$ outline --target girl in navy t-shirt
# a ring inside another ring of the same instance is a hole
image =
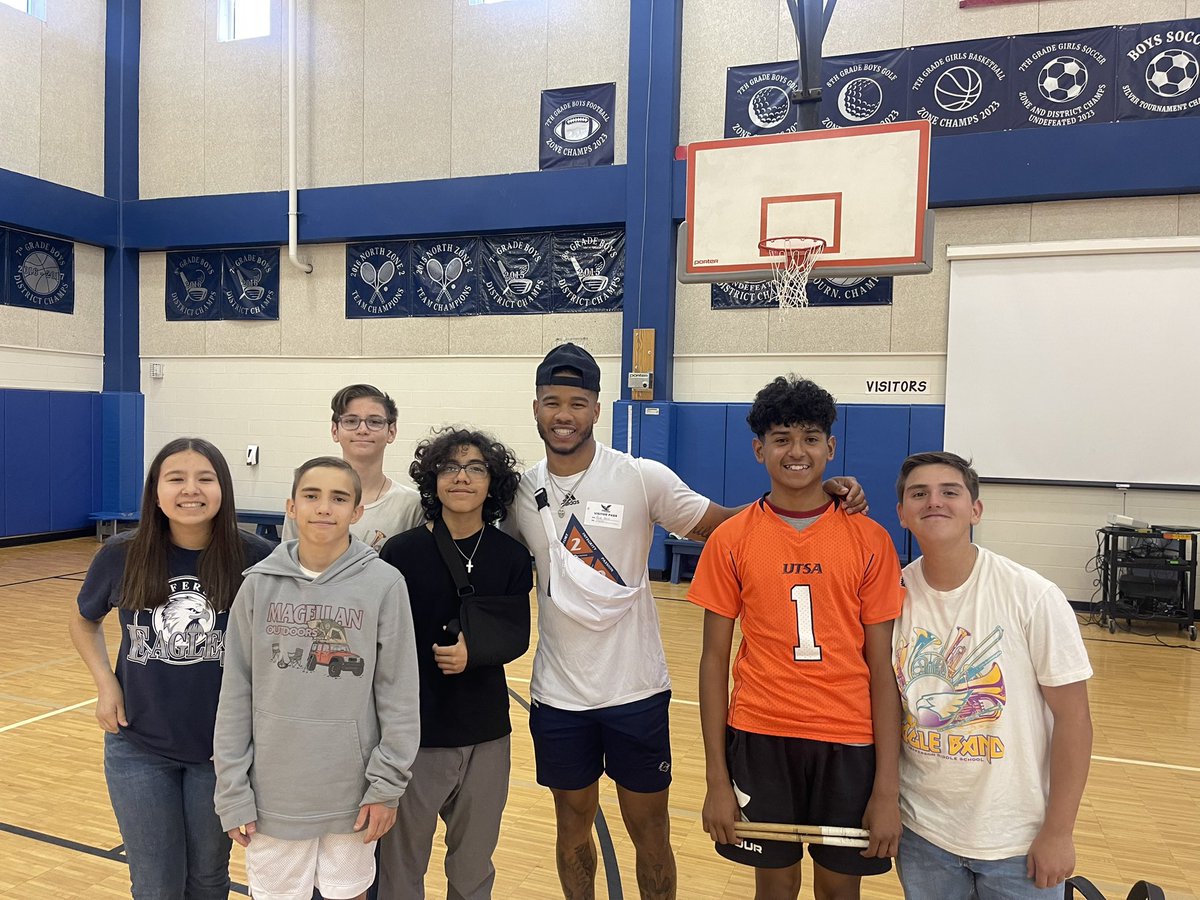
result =
[[[220,451],[206,440],[180,437],[162,448],[152,462],[146,478],[138,529],[110,538],[94,557],[78,598],[79,615],[70,622],[71,637],[99,690],[95,715],[104,731],[105,777],[129,862],[134,899],[228,898],[230,841],[214,812],[213,730],[221,679],[228,614],[245,569],[267,556],[274,547],[260,537],[238,530],[230,469]],[[102,624],[107,613],[116,608],[122,632],[115,672],[111,669]]]

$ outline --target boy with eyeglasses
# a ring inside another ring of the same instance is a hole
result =
[[[446,896],[460,900],[488,900],[496,874],[492,861],[508,791],[511,729],[504,665],[525,653],[529,643],[532,570],[529,552],[516,540],[491,525],[504,519],[520,482],[515,457],[506,446],[477,431],[446,427],[418,445],[409,473],[418,488],[427,523],[388,540],[380,556],[402,573],[409,589],[420,678],[421,746],[413,767],[414,777],[398,808],[397,825],[380,844],[380,897],[421,898],[438,817],[446,821]]]
[[[424,521],[419,495],[413,488],[388,477],[383,470],[383,459],[387,446],[395,440],[398,411],[395,401],[377,387],[367,384],[353,384],[340,389],[331,400],[332,417],[331,434],[333,441],[341,446],[343,459],[353,467],[362,483],[364,513],[351,530],[352,535],[378,551],[391,536],[421,525]],[[296,524],[289,518],[284,523],[283,540],[291,540],[297,537]]]

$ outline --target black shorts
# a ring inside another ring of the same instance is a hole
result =
[[[553,789],[577,790],[590,786],[605,772],[621,787],[640,793],[654,793],[666,789],[671,781],[671,758],[668,711],[671,694],[669,690],[634,702],[591,710],[565,710],[535,702],[531,705],[529,722],[535,753],[537,783]]]
[[[836,826],[861,828],[863,814],[872,792],[875,769],[875,753],[873,745],[859,746],[751,733],[727,727],[726,760],[744,820],[755,822]],[[729,860],[755,867],[783,869],[802,860],[804,844],[753,839],[734,845],[716,844],[718,853]],[[850,875],[875,875],[890,871],[890,859],[862,857],[860,848],[809,844],[809,853],[814,862],[835,873]]]

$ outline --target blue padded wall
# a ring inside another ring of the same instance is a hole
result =
[[[0,474],[0,535],[7,534],[5,526],[6,497],[8,493],[5,489],[8,467],[7,462],[10,458],[15,460],[17,458],[8,456],[7,447],[5,442],[6,426],[5,406],[7,391],[0,390],[0,452]]]
[[[944,430],[945,406],[915,405],[911,407],[909,429],[909,454],[931,451],[944,450]]]
[[[5,458],[17,463],[6,466],[3,489],[5,496],[4,535],[40,534],[50,531],[50,484],[53,473],[50,449],[51,444],[50,391],[7,390],[4,408],[5,421],[3,450]]]
[[[50,531],[74,530],[87,526],[90,513],[99,509],[98,480],[95,476],[98,470],[99,395],[71,392],[50,392],[49,409],[55,437],[49,448],[49,463],[53,478],[50,483]]]
[[[845,471],[857,478],[867,493],[871,517],[888,530],[902,559],[907,556],[907,537],[900,525],[896,510],[894,486],[899,465],[908,454],[910,408],[906,405],[864,405],[846,405],[846,435],[843,455]]]
[[[676,428],[678,404],[667,402],[640,402],[635,405],[635,416],[640,422],[640,457],[658,461],[678,471],[675,466]],[[647,566],[653,570],[663,570],[668,566],[665,544],[666,532],[660,527],[655,526]]]

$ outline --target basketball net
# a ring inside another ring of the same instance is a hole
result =
[[[814,265],[827,245],[822,238],[801,236],[784,236],[764,239],[759,244],[760,250],[767,255],[771,266],[774,289],[781,310],[803,308],[808,306],[806,287]]]

